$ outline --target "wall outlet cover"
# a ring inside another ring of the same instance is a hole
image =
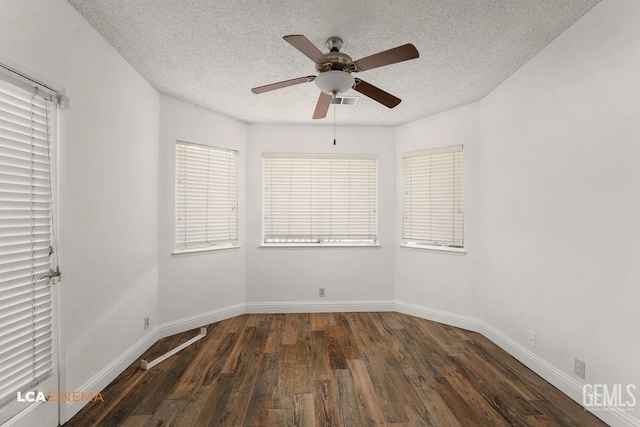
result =
[[[586,366],[585,362],[576,358],[575,357],[574,369],[574,373],[578,376],[583,379],[585,379],[586,367]]]

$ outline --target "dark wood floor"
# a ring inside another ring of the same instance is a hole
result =
[[[90,403],[64,427],[85,426],[290,426],[367,426],[374,425],[407,426],[433,425],[448,426],[603,426],[602,422],[481,335],[398,313],[331,313],[311,314],[245,315],[210,325],[205,338],[148,371],[142,371],[137,363],[131,366],[101,393],[105,402]],[[149,361],[198,333],[193,331],[160,340],[142,357]]]

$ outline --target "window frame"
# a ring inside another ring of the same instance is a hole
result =
[[[173,221],[174,227],[172,256],[183,256],[222,251],[235,250],[240,248],[239,209],[239,159],[240,155],[239,150],[207,144],[196,143],[182,140],[176,140],[174,146],[174,216]],[[235,216],[234,216],[236,232],[236,239],[228,242],[206,246],[178,248],[178,231],[177,227],[178,209],[178,173],[177,169],[178,165],[178,154],[177,150],[179,145],[195,146],[204,148],[208,150],[214,150],[234,153],[236,165],[235,182]]]
[[[260,242],[257,248],[266,249],[347,249],[351,248],[366,249],[373,249],[380,248],[379,217],[379,158],[377,154],[354,153],[319,153],[289,152],[285,153],[279,152],[262,152],[262,181],[261,231]],[[375,233],[376,237],[372,243],[360,242],[342,242],[324,243],[300,242],[266,243],[265,240],[266,223],[265,218],[266,187],[265,176],[265,159],[273,156],[297,158],[307,159],[312,158],[359,159],[357,158],[375,160],[375,193],[376,199],[375,216],[376,220],[375,225]]]
[[[455,255],[465,255],[467,251],[465,239],[465,205],[464,178],[465,174],[464,170],[464,145],[459,145],[438,147],[416,150],[407,152],[403,152],[400,161],[400,165],[402,173],[401,188],[401,217],[400,236],[401,240],[399,246],[404,249],[434,252]],[[404,164],[404,160],[409,157],[419,157],[421,152],[423,156],[431,156],[439,154],[462,152],[462,172],[461,176],[462,188],[462,246],[460,247],[443,244],[439,244],[436,242],[426,242],[415,240],[404,239],[405,219],[405,205],[404,201],[405,195],[405,184],[406,176]]]

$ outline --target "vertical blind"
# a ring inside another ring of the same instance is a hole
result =
[[[264,244],[377,244],[378,238],[377,192],[377,157],[372,155],[329,155],[264,153],[264,197],[263,204],[264,224]]]
[[[17,392],[29,390],[48,377],[52,371],[52,296],[47,275],[51,266],[51,238],[52,228],[50,171],[52,116],[51,104],[40,95],[37,89],[32,93],[0,81],[0,407],[15,400]]]
[[[176,246],[177,251],[229,245],[238,246],[237,201],[237,165],[238,151],[178,141],[176,145],[176,210],[175,214]]]
[[[463,150],[462,146],[451,147],[419,151],[403,154],[403,239],[405,243],[443,246],[460,248],[464,247],[463,184]]]

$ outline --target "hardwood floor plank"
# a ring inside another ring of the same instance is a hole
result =
[[[269,409],[269,418],[267,422],[267,427],[294,427],[294,420],[293,409]]]
[[[226,333],[221,339],[218,346],[212,355],[210,354],[205,357],[205,363],[203,367],[202,378],[199,385],[205,386],[212,383],[221,373],[233,350],[236,339],[237,339],[238,333]]]
[[[293,409],[293,398],[295,382],[296,377],[294,373],[296,369],[296,346],[292,345],[283,345],[279,347],[279,368],[276,389],[274,390],[272,404],[274,409]]]
[[[280,314],[276,314],[278,315],[273,315],[271,325],[265,346],[265,353],[273,353],[277,352],[282,340],[282,335],[284,332],[284,315]]]
[[[472,411],[474,411],[479,418],[483,420],[483,425],[489,425],[499,427],[507,427],[509,424],[507,420],[491,406],[478,390],[474,386],[471,381],[454,368],[452,366],[448,371],[446,378],[453,388],[465,401]]]
[[[311,378],[314,380],[328,380],[332,378],[332,374],[330,362],[330,356],[327,351],[327,343],[325,337],[325,333],[322,331],[311,331],[310,362],[312,367]]]
[[[283,333],[282,338],[282,345],[295,345],[297,342],[297,315],[289,315],[285,324]]]
[[[398,393],[394,388],[391,379],[389,378],[385,359],[378,354],[373,351],[364,351],[362,361],[366,367],[373,388],[371,389],[384,415],[385,421],[389,423],[407,423],[408,419]]]
[[[302,427],[307,426],[315,426],[315,416],[314,399],[312,393],[303,393],[299,394],[294,394],[294,426],[298,426]]]
[[[405,404],[405,410],[411,419],[417,418],[411,414],[415,414],[422,420],[428,420],[426,425],[435,425],[458,426],[461,424],[452,411],[456,410],[464,413],[468,408],[467,406],[461,407],[459,402],[444,401],[445,396],[441,394],[442,388],[438,389],[438,379],[430,379],[428,382],[423,376],[409,376],[409,380],[416,391],[418,397],[424,406],[427,413],[426,418],[414,407]],[[453,393],[453,390],[449,389],[444,391]],[[458,398],[457,393],[454,397]]]
[[[606,425],[480,334],[393,312],[375,313],[335,313],[243,315],[210,325],[206,337],[147,371],[140,370],[139,360],[131,365],[101,393],[105,401],[89,403],[64,427],[114,426],[317,426],[502,426],[563,426],[598,427]],[[194,330],[163,339],[150,348],[143,357],[151,360],[193,336],[198,331]]]
[[[195,349],[192,348],[190,352],[188,348],[178,355],[170,356],[176,359],[169,370],[162,375],[161,380],[157,382],[155,387],[149,389],[147,394],[139,403],[132,412],[133,415],[153,414],[157,409],[173,388],[189,365]]]
[[[364,328],[362,328],[368,336],[371,342],[381,342],[384,340],[383,336],[372,319],[370,313],[358,313],[359,320]]]
[[[127,417],[124,422],[119,426],[121,427],[144,427],[149,419],[151,419],[152,415],[133,415],[128,417]]]
[[[346,313],[345,315],[350,332],[350,338],[352,338],[354,343],[357,347],[357,352],[359,355],[361,351],[371,347],[372,343],[371,339],[364,326],[361,322],[358,313]]]
[[[269,322],[261,322],[257,328],[248,326],[246,328],[254,328],[255,332],[247,346],[246,350],[242,352],[242,356],[236,366],[237,379],[232,389],[223,413],[221,419],[221,423],[235,426],[242,425],[249,409],[249,404],[256,381],[260,371],[261,362],[264,355],[263,351],[265,346],[269,328]]]
[[[491,408],[511,426],[526,426],[526,418],[521,415],[536,415],[540,413],[531,405],[525,405],[511,394],[499,389],[495,383],[487,383],[481,375],[477,374],[468,363],[468,361],[463,362],[456,356],[450,357],[452,367],[460,376],[473,386],[478,393],[491,407]]]
[[[311,393],[313,392],[313,368],[311,364],[311,359],[310,338],[304,341],[298,341],[295,347],[296,358],[295,367],[293,372],[294,378],[294,393],[298,394]]]
[[[354,387],[361,403],[364,407],[369,418],[366,424],[385,425],[385,416],[381,408],[381,403],[375,393],[376,392],[368,372],[365,364],[363,360],[348,360],[349,369],[352,374]]]
[[[324,332],[331,369],[347,369],[346,359],[344,353],[341,342],[339,328],[336,324],[325,326]]]
[[[334,371],[334,375],[336,382],[339,409],[345,426],[363,426],[368,425],[365,420],[361,412],[361,405],[356,393],[351,372],[347,369]]]
[[[256,327],[248,326],[240,332],[231,352],[224,365],[221,372],[224,373],[232,373],[236,371],[242,357],[245,356],[249,348],[249,343],[252,342],[254,335],[256,332]]]
[[[313,393],[315,400],[314,404],[315,416],[315,425],[320,426],[342,426],[344,425],[342,417],[338,410],[336,385],[333,379],[329,380],[325,380],[315,381],[315,388]]]
[[[234,384],[236,381],[237,374],[222,373],[215,381],[214,386],[210,388],[204,405],[195,408],[198,410],[197,414],[193,412],[182,417],[181,421],[184,425],[205,426],[216,426],[221,425],[222,417]]]
[[[250,409],[247,413],[244,423],[245,426],[262,426],[266,424],[269,417],[269,409],[271,409],[272,397],[275,391],[277,384],[279,355],[272,353],[266,353],[262,358],[261,364],[249,404]]]
[[[442,399],[461,425],[467,427],[474,427],[488,425],[483,416],[479,416],[476,412],[471,409],[467,402],[451,385],[445,378],[441,377],[436,379],[437,384],[436,389],[437,393],[442,397]]]
[[[194,387],[202,382],[204,372],[212,354],[215,354],[215,350],[220,347],[221,340],[218,338],[213,338],[209,335],[200,341],[202,348],[197,352],[196,356],[192,359],[184,372],[173,388],[168,397],[169,400],[185,399]]]
[[[75,425],[82,426],[89,425],[110,426],[122,424],[129,415],[134,415],[133,411],[145,398],[148,394],[150,390],[155,388],[162,380],[163,375],[167,372],[171,370],[172,365],[177,358],[169,358],[162,363],[143,373],[139,381],[135,383],[131,389],[119,400],[117,404],[101,417],[99,422],[77,418],[82,421]],[[137,369],[141,370],[139,364]],[[70,421],[75,421],[75,417]],[[137,414],[140,415],[148,415],[146,414]]]
[[[310,319],[310,323],[311,331],[324,331],[324,313],[310,313],[309,315]]]
[[[350,326],[348,320],[344,314],[338,313],[336,316],[336,327],[337,335],[341,345],[345,359],[361,359],[361,354]]]
[[[178,417],[179,411],[186,403],[186,401],[181,399],[179,400],[164,400],[158,407],[152,416],[145,425],[145,427],[171,426],[181,422],[181,421]]]

